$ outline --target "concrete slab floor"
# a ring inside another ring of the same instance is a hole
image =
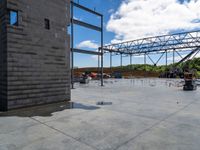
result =
[[[200,144],[200,90],[186,92],[182,90],[180,80],[166,79],[141,79],[127,79],[117,80],[113,79],[105,80],[105,87],[100,87],[98,81],[93,81],[88,85],[82,85],[76,84],[74,90],[72,90],[72,99],[73,103],[61,103],[18,110],[5,113],[0,113],[0,150],[199,150]],[[97,105],[98,101],[112,102],[112,105]]]

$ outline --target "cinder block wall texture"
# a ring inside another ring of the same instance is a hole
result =
[[[7,47],[6,49],[7,43],[6,45],[7,41],[6,26],[6,15],[5,17],[6,11],[6,0],[0,0],[0,110],[6,110],[7,108]]]
[[[8,12],[0,14],[1,24],[5,31],[1,31],[1,50],[0,56],[1,58],[1,89],[1,95],[0,110],[8,110],[16,108],[38,105],[43,104],[70,100],[70,38],[67,32],[67,27],[70,23],[70,0],[3,0],[1,9],[4,9]],[[9,10],[14,10],[18,12],[18,26],[9,25]],[[50,20],[50,29],[45,29],[45,19]],[[6,26],[2,25],[6,21]]]

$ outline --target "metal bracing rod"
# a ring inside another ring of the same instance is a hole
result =
[[[196,53],[192,58],[192,59],[196,57],[196,55],[200,52],[200,48],[199,48]]]
[[[147,55],[151,62],[155,65],[155,63],[149,55],[147,53]]]
[[[198,50],[199,52],[199,47],[193,50],[181,60],[176,64],[178,65],[187,60],[189,60],[189,57],[190,59],[193,54],[195,54]]]
[[[158,63],[164,55],[165,53],[164,51],[156,63],[157,66]]]
[[[183,58],[179,52],[175,50],[175,51],[181,58],[182,60]]]
[[[74,50],[73,52],[74,46],[74,28],[73,19],[71,22],[71,88],[74,89]],[[71,18],[73,18],[74,12],[74,5],[71,5]]]

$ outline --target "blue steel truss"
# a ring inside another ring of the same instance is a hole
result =
[[[103,47],[104,52],[110,52],[118,54],[137,55],[141,55],[153,53],[161,53],[167,51],[177,50],[179,51],[183,50],[187,50],[191,51],[195,49],[200,47],[200,31],[196,31],[192,32],[188,32],[175,34],[159,36],[145,38],[136,40],[119,43],[115,44],[107,45]]]

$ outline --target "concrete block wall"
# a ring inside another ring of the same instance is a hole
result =
[[[6,105],[7,107],[7,53],[6,49],[7,43],[6,45],[7,41],[6,26],[6,15],[5,17],[6,11],[6,0],[0,0],[0,110],[5,110],[7,109]]]
[[[32,1],[24,0],[7,0],[7,10],[14,10],[18,12],[18,26],[15,26],[7,24],[6,46],[7,60],[7,100],[7,110],[17,108],[37,105],[63,101],[69,101],[71,96],[70,93],[70,38],[67,34],[67,27],[70,23],[70,0],[30,0]],[[45,29],[45,19],[50,20],[50,30]],[[7,19],[9,19],[9,15],[7,14]]]

